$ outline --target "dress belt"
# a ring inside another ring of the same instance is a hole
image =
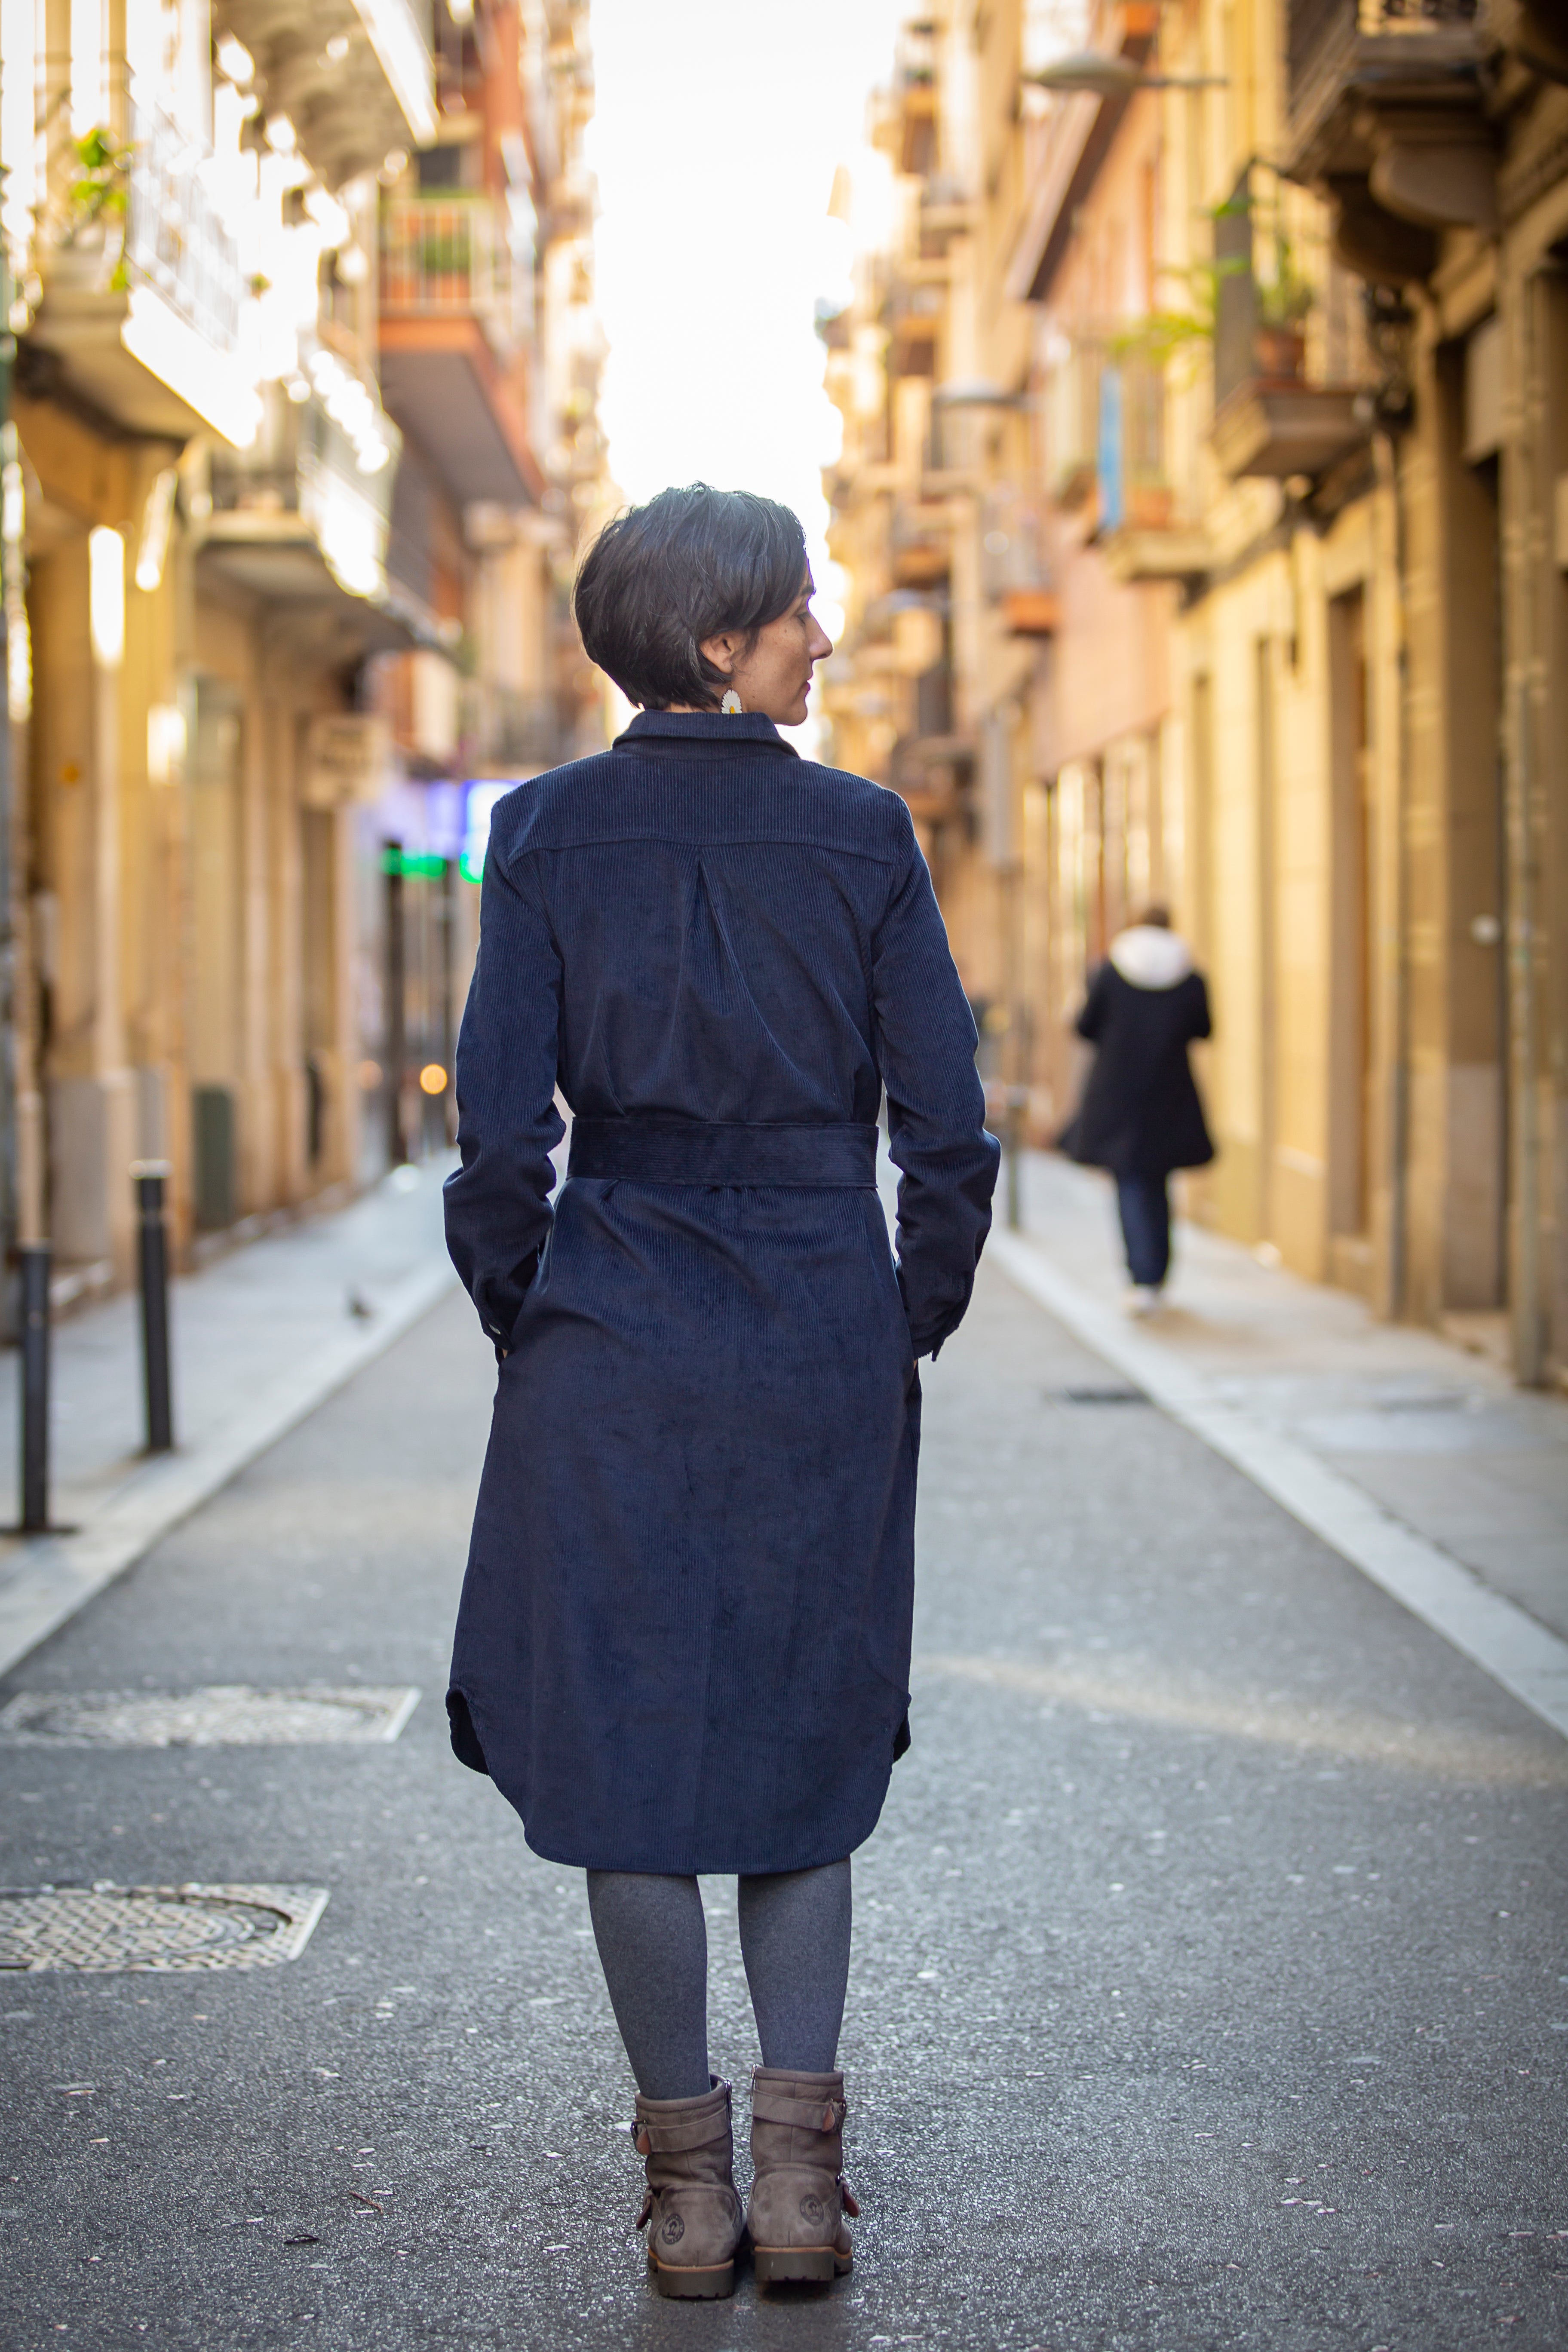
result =
[[[672,1184],[858,1188],[875,1187],[879,1129],[873,1124],[710,1123],[658,1117],[574,1119],[567,1174],[572,1177]]]

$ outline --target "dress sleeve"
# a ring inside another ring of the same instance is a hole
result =
[[[1193,1040],[1204,1040],[1212,1036],[1212,1020],[1206,983],[1201,974],[1193,974],[1196,983],[1192,1024],[1189,1034]]]
[[[984,1129],[984,1099],[974,1060],[976,1033],[921,850],[906,814],[909,859],[873,941],[873,996],[879,1028],[880,1070],[888,1098],[890,1156],[900,1171],[898,1199],[899,1277],[916,1355],[934,1354],[963,1317],[989,1223],[1001,1147]]]
[[[455,1055],[460,1165],[443,1188],[447,1251],[490,1339],[504,1350],[551,1228],[550,1193],[555,1179],[550,1155],[565,1130],[554,1106],[563,974],[558,948],[526,858],[510,870],[493,839],[484,862],[479,950]]]

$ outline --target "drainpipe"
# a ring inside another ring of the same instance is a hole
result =
[[[1389,432],[1377,435],[1378,471],[1390,493],[1394,520],[1394,573],[1398,606],[1397,679],[1398,696],[1393,824],[1393,877],[1389,915],[1394,942],[1393,997],[1387,1100],[1389,1192],[1388,1255],[1384,1303],[1388,1320],[1402,1320],[1408,1309],[1409,1013],[1406,796],[1409,762],[1409,662],[1405,588],[1406,540],[1405,509],[1396,443]]]
[[[1504,533],[1510,554],[1504,583],[1505,665],[1513,670],[1511,744],[1504,770],[1508,850],[1508,962],[1511,1059],[1512,1246],[1510,1288],[1515,1377],[1522,1387],[1538,1388],[1545,1384],[1546,1349],[1541,1296],[1539,1043],[1536,908],[1539,875],[1532,808],[1534,640],[1530,530],[1520,528],[1540,511],[1532,436],[1539,409],[1537,307],[1541,273],[1540,264],[1525,274],[1521,289],[1520,394],[1522,411],[1511,500],[1513,528]]]
[[[1540,1297],[1539,1215],[1540,1212],[1537,1001],[1534,969],[1536,946],[1533,918],[1535,866],[1531,811],[1531,709],[1529,675],[1520,677],[1514,695],[1513,756],[1507,765],[1510,782],[1508,824],[1510,848],[1509,970],[1515,1086],[1510,1089],[1514,1118],[1512,1161],[1515,1171],[1512,1331],[1515,1375],[1521,1387],[1544,1386],[1545,1352]]]

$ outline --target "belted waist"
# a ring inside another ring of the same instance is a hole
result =
[[[738,1186],[875,1187],[879,1129],[875,1124],[709,1123],[660,1116],[574,1119],[567,1174],[588,1179]]]

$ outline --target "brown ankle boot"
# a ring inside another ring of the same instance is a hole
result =
[[[645,2158],[647,2188],[637,2227],[650,2223],[647,2256],[658,2291],[668,2297],[720,2298],[731,2294],[734,2284],[734,2252],[742,2230],[742,2203],[733,2186],[730,2084],[714,2077],[708,2094],[689,2099],[657,2101],[637,2095],[634,2145]]]
[[[852,2269],[851,2243],[843,2215],[857,2215],[859,2210],[842,2176],[842,2126],[846,2110],[842,2073],[811,2074],[763,2067],[753,2071],[752,2143],[754,2176],[747,2220],[759,2284],[785,2281],[830,2281]]]

